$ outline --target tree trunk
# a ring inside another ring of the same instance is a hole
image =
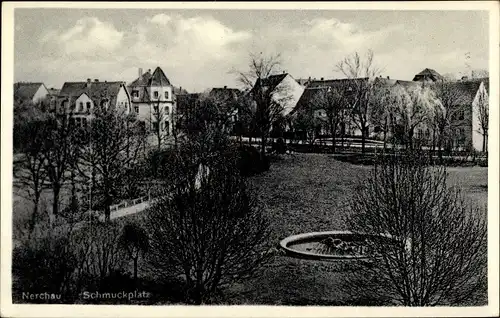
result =
[[[362,151],[363,155],[365,153],[365,149],[366,133],[366,127],[363,127],[361,131]]]
[[[138,264],[138,257],[137,255],[134,259],[133,257],[134,266],[134,270],[133,274],[134,284],[135,285],[137,284],[137,280]]]
[[[38,214],[38,209],[39,199],[41,195],[40,193],[35,192],[33,201],[34,205],[34,206],[31,218],[30,220],[29,233],[28,237],[30,238],[34,231]]]
[[[265,158],[266,154],[266,142],[265,133],[262,133],[261,136],[261,157],[264,158]]]
[[[486,135],[487,134],[483,133],[482,148],[482,152],[486,152]]]
[[[108,195],[110,194],[106,194],[105,197],[105,221],[108,222],[110,221],[110,212],[111,214],[110,207],[112,202],[112,198]]]
[[[334,124],[332,122],[330,125],[330,131],[332,143],[332,153],[335,154],[336,132],[336,128]]]
[[[53,215],[57,217],[59,213],[59,200],[60,190],[61,186],[57,183],[54,183],[53,186],[53,200],[52,209]]]

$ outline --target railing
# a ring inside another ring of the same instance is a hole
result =
[[[144,196],[135,199],[122,202],[118,204],[112,205],[110,207],[110,211],[113,212],[127,207],[132,206],[148,201],[148,196]]]

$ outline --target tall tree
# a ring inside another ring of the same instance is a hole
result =
[[[85,144],[79,153],[79,169],[83,177],[92,184],[93,194],[100,195],[101,197],[106,220],[110,220],[110,207],[120,195],[120,190],[125,176],[127,172],[137,161],[143,140],[142,136],[138,132],[138,121],[132,121],[123,111],[111,108],[109,109],[98,107],[94,112],[94,117],[91,121],[88,129],[82,138]]]
[[[452,120],[459,111],[463,110],[462,101],[464,97],[464,93],[456,83],[442,80],[436,83],[432,87],[439,107],[434,107],[434,113],[432,117],[432,125],[434,132],[439,159],[442,159],[442,151],[444,144],[449,136]]]
[[[483,152],[487,151],[488,130],[489,126],[489,103],[488,96],[485,91],[479,93],[477,104],[478,110],[477,117],[479,124],[479,131],[483,137],[482,144],[482,150]]]
[[[14,174],[14,186],[18,187],[21,191],[27,191],[25,197],[33,202],[33,208],[30,220],[29,229],[30,236],[35,228],[36,223],[39,216],[39,204],[42,192],[47,186],[47,172],[45,168],[45,159],[44,154],[49,131],[47,123],[48,116],[33,109],[35,113],[26,115],[23,119],[19,118],[14,126],[15,130],[14,135],[20,150],[20,155],[15,158],[13,176]],[[33,111],[29,110],[30,114]]]
[[[75,138],[75,131],[77,128],[72,121],[73,117],[72,113],[68,113],[64,112],[56,117],[51,118],[47,123],[48,134],[45,143],[44,152],[45,168],[53,195],[52,210],[53,216],[59,215],[60,193],[65,181],[70,177],[68,174],[73,166],[78,145]]]
[[[149,121],[149,125],[152,126],[152,131],[157,141],[157,147],[159,151],[169,135],[170,131],[170,115],[167,108],[161,105],[162,104],[158,101],[157,105],[153,105],[153,109],[151,114],[151,118]]]
[[[374,64],[374,55],[373,51],[369,50],[364,57],[357,52],[346,57],[336,65],[337,70],[349,79],[351,79],[352,88],[354,91],[354,99],[351,105],[351,115],[353,121],[361,131],[362,145],[362,151],[364,154],[367,135],[369,131],[371,113],[374,100],[375,90],[375,78],[379,75],[380,69]]]
[[[263,56],[262,53],[260,55],[252,54],[250,56],[249,70],[245,72],[238,72],[240,82],[246,87],[250,89],[249,93],[256,105],[255,120],[259,135],[261,139],[260,144],[261,152],[261,156],[265,157],[265,152],[268,138],[274,122],[283,112],[285,103],[289,98],[288,88],[283,85],[276,85],[275,81],[270,80],[270,76],[276,74],[280,66],[281,55]]]
[[[346,98],[347,86],[346,82],[339,82],[334,85],[318,89],[311,102],[315,108],[324,110],[326,115],[329,130],[332,141],[332,151],[335,153],[337,131],[342,120],[342,113],[346,107]]]
[[[414,85],[406,87],[400,85],[396,85],[390,88],[390,93],[386,95],[383,101],[391,114],[392,125],[397,125],[402,128],[403,138],[403,143],[407,144],[412,149],[414,145],[414,135],[417,128],[422,127],[428,122],[431,117],[434,107],[439,107],[435,103],[432,91],[427,87]]]

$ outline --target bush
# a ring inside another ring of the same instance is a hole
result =
[[[266,157],[262,158],[260,153],[255,147],[247,145],[238,147],[239,156],[238,167],[242,176],[246,176],[246,177],[258,174],[263,172],[269,170],[270,164],[269,159]]]
[[[287,150],[287,147],[285,142],[283,138],[278,138],[276,142],[273,143],[273,151],[274,151],[278,154],[285,154]]]
[[[405,152],[379,158],[368,180],[363,180],[360,188],[351,199],[350,206],[352,213],[346,222],[354,232],[389,236],[394,244],[387,244],[387,240],[374,240],[370,246],[375,252],[372,261],[373,267],[359,267],[349,279],[353,294],[371,298],[389,298],[392,302],[407,306],[426,306],[460,304],[476,296],[480,297],[484,290],[487,276],[487,259],[486,250],[487,228],[485,211],[469,206],[462,197],[459,190],[447,187],[447,172],[444,167],[429,165],[428,156],[420,152]]]

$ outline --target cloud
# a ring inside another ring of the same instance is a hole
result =
[[[74,26],[67,30],[52,30],[42,37],[41,42],[47,48],[54,48],[60,51],[66,55],[83,56],[99,56],[108,55],[112,53],[121,46],[124,33],[119,31],[110,23],[101,21],[94,17],[85,18],[79,19]]]
[[[166,62],[173,66],[184,67],[190,65],[202,65],[206,63],[216,62],[233,57],[232,46],[245,41],[251,37],[251,33],[244,31],[235,31],[209,16],[203,16],[188,18],[178,15],[171,16],[164,14],[160,14],[147,18],[138,27],[130,51],[132,56],[136,56],[151,62]]]

